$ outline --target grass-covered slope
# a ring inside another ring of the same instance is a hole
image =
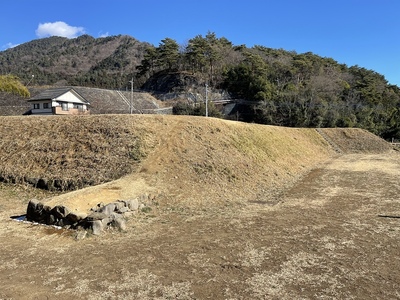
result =
[[[319,129],[327,140],[333,144],[337,149],[343,153],[380,153],[388,151],[392,148],[390,144],[384,141],[376,135],[373,135],[369,132],[365,130],[358,128],[326,128],[322,129]]]
[[[87,117],[2,117],[0,132],[0,178],[6,181],[27,182],[43,188],[69,190],[81,188],[85,186],[98,184],[118,178],[132,171],[139,159],[143,156],[141,142],[146,129],[133,126],[130,118],[119,118],[115,116]]]
[[[275,188],[293,180],[311,168],[335,155],[333,149],[315,129],[302,129],[278,127],[234,122],[211,118],[179,116],[131,115],[104,115],[100,116],[50,117],[1,117],[0,138],[0,178],[4,181],[27,182],[38,186],[66,190],[78,189],[91,185],[98,185],[127,175],[113,191],[122,190],[112,197],[120,197],[123,190],[130,191],[123,196],[129,198],[129,193],[134,194],[135,189],[142,192],[147,188],[164,195],[171,201],[184,201],[188,203],[206,204],[210,201],[223,203],[227,201],[256,201],[263,198]],[[383,152],[390,149],[386,142],[362,130],[363,145],[367,145],[366,140],[373,140],[374,148],[379,143]],[[353,132],[349,135],[341,134],[335,143],[355,138]],[[93,198],[101,198],[101,191],[91,193]],[[117,199],[105,199],[111,201]]]

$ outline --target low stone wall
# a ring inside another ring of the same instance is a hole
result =
[[[68,229],[87,230],[96,235],[100,234],[109,226],[115,227],[117,229],[122,230],[126,230],[126,221],[125,217],[127,213],[135,213],[145,207],[145,204],[140,202],[138,198],[134,199],[124,200],[119,200],[105,205],[101,203],[92,208],[88,213],[78,212],[74,212],[65,206],[59,205],[52,207],[46,205],[35,199],[30,200],[27,207],[26,217],[27,221],[37,222],[42,224],[58,226]],[[140,199],[148,199],[148,197],[140,197]]]

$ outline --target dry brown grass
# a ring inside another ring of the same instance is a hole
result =
[[[26,182],[41,186],[63,190],[71,190],[102,183],[118,178],[132,171],[141,158],[146,155],[142,140],[146,134],[146,128],[139,130],[129,122],[134,122],[133,118],[118,118],[111,116],[90,116],[86,117],[61,118],[57,117],[6,117],[2,119],[0,147],[2,154],[0,161],[0,177],[17,183]]]
[[[321,129],[336,146],[344,153],[383,153],[391,150],[392,146],[388,143],[384,142],[382,139],[377,136],[373,135],[369,132],[365,130],[357,128],[324,128],[326,129]]]
[[[87,189],[81,193],[94,195],[92,202],[85,195],[86,203],[92,204],[97,200],[112,201],[122,197],[129,197],[128,190],[131,196],[138,196],[130,187],[135,185],[137,191],[157,194],[160,202],[177,207],[198,207],[204,209],[235,204],[239,204],[265,199],[265,193],[272,195],[274,191],[294,181],[313,166],[329,158],[332,152],[318,133],[312,129],[293,129],[232,122],[216,119],[176,116],[131,116],[136,132],[143,131],[142,140],[143,152],[149,153],[138,165],[135,171],[123,178],[112,183]],[[119,187],[119,191],[112,190],[112,196],[110,192],[110,184]],[[74,194],[68,201],[75,203],[78,196]],[[139,181],[145,189],[138,189]],[[69,195],[61,197],[63,202]],[[104,200],[103,195],[109,198]]]
[[[156,193],[168,204],[188,206],[228,205],[250,201],[265,201],[265,193],[271,196],[284,185],[288,185],[315,166],[331,157],[335,153],[316,130],[278,127],[234,122],[210,118],[177,116],[130,115],[69,116],[65,117],[3,117],[0,132],[0,176],[4,181],[23,182],[65,191],[102,184],[126,176],[123,180],[82,191],[88,205],[99,200],[109,202],[147,192]],[[387,143],[364,131],[358,130],[363,146],[350,144],[349,152],[356,148],[365,151],[369,147],[383,149],[390,148]],[[335,142],[343,148],[354,139],[352,129],[348,133],[338,129],[325,130]],[[78,193],[74,193],[72,202],[76,205]]]
[[[37,138],[28,143],[15,138],[18,132],[10,125],[19,123],[34,132],[31,124],[53,124],[59,127],[80,123],[83,134],[90,134],[93,146],[86,149],[84,158],[99,157],[98,145],[114,144],[118,146],[108,148],[109,160],[90,162],[101,173],[111,161],[120,164],[119,156],[126,140],[110,133],[111,128],[121,135],[140,138],[139,153],[145,154],[139,161],[133,160],[132,171],[120,179],[60,195],[36,190],[27,185],[0,184],[0,238],[2,242],[0,254],[0,299],[12,299],[245,299],[399,299],[400,260],[398,256],[399,234],[398,219],[380,218],[378,214],[398,216],[399,172],[400,158],[397,152],[374,154],[348,154],[338,157],[316,130],[273,127],[238,123],[212,119],[168,116],[92,116],[79,118],[5,118],[1,120],[9,130],[1,130],[1,148],[11,147],[21,154],[24,146],[32,144]],[[157,194],[151,210],[127,218],[127,231],[108,230],[101,236],[89,236],[82,240],[75,240],[73,232],[12,221],[9,216],[23,213],[29,200],[34,197],[49,203],[62,203],[87,209],[91,203],[111,201],[137,196],[149,192]],[[363,131],[362,148],[367,153],[368,146],[386,148],[386,143]],[[341,134],[341,130],[332,130],[343,149],[355,152],[353,138]],[[40,137],[41,144],[33,152],[45,156],[45,150],[57,144]],[[22,162],[9,154],[13,162],[2,159],[1,168],[11,168],[11,163],[16,164],[16,169],[23,170]],[[74,172],[70,164],[58,165],[59,174]],[[89,123],[97,130],[87,129]]]

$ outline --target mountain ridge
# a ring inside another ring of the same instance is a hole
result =
[[[141,62],[143,50],[150,44],[140,42],[132,37],[125,35],[120,35],[102,38],[97,38],[87,35],[83,35],[73,39],[55,36],[41,39],[33,40],[10,49],[0,52],[0,60],[1,72],[5,74],[11,73],[19,77],[22,81],[26,83],[30,81],[32,75],[34,75],[34,80],[29,84],[40,85],[53,85],[60,81],[66,81],[70,84],[77,85],[104,87],[98,79],[94,85],[96,77],[100,77],[98,73],[105,67],[109,67],[108,75],[115,75],[114,83],[122,82],[126,85],[125,81],[131,76],[136,67]],[[73,81],[70,77],[74,77]]]

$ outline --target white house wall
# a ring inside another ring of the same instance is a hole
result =
[[[62,103],[65,103],[67,105],[68,109],[72,109],[74,108],[74,104],[78,104],[81,105],[83,110],[87,110],[88,108],[89,107],[85,104],[77,103],[78,102],[71,103],[63,101],[59,102],[53,101],[51,105],[53,107],[62,107]]]
[[[52,100],[66,102],[70,102],[83,104],[86,102],[84,102],[73,93],[70,91],[66,92],[68,93],[63,94],[58,97],[57,97]]]

